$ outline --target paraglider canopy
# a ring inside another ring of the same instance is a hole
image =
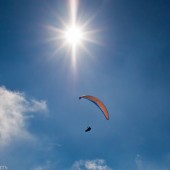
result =
[[[97,105],[98,107],[102,112],[107,120],[109,120],[109,115],[108,111],[106,107],[102,101],[96,97],[89,95],[82,95],[84,96],[80,96],[79,99],[83,99],[81,98],[87,99]]]

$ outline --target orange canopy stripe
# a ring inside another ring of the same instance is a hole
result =
[[[109,120],[109,115],[108,111],[106,107],[102,101],[96,97],[89,95],[82,95],[84,96],[80,96],[79,99],[84,98],[89,100],[97,105],[103,113],[107,120]]]

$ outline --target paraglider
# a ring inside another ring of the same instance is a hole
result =
[[[91,130],[91,129],[90,125],[89,127],[86,127],[88,128],[84,131],[87,132]]]
[[[98,106],[98,107],[102,112],[107,120],[109,120],[109,115],[108,111],[106,107],[102,101],[96,97],[89,95],[82,95],[84,96],[80,96],[79,99],[83,99],[81,98],[87,99]],[[89,132],[91,129],[90,125],[88,128],[87,126],[87,130],[86,128],[85,132]]]
[[[84,96],[80,96],[79,99],[83,99],[81,98],[87,99],[97,105],[98,107],[102,112],[107,120],[109,120],[109,115],[108,111],[106,107],[102,101],[96,97],[88,95],[82,95]]]

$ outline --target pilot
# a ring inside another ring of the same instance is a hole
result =
[[[87,132],[91,130],[91,129],[90,125],[89,127],[86,127],[88,128],[84,131]]]

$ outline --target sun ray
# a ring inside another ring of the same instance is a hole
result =
[[[76,22],[77,16],[78,4],[78,0],[70,0],[70,5],[71,19],[72,23],[75,24]]]
[[[87,55],[93,58],[94,58],[94,54],[93,56],[92,54],[85,45],[82,44],[81,47],[85,52]]]
[[[86,37],[85,39],[84,37],[84,41],[89,42],[94,44],[103,46],[103,43],[102,43],[97,40],[90,38]]]

